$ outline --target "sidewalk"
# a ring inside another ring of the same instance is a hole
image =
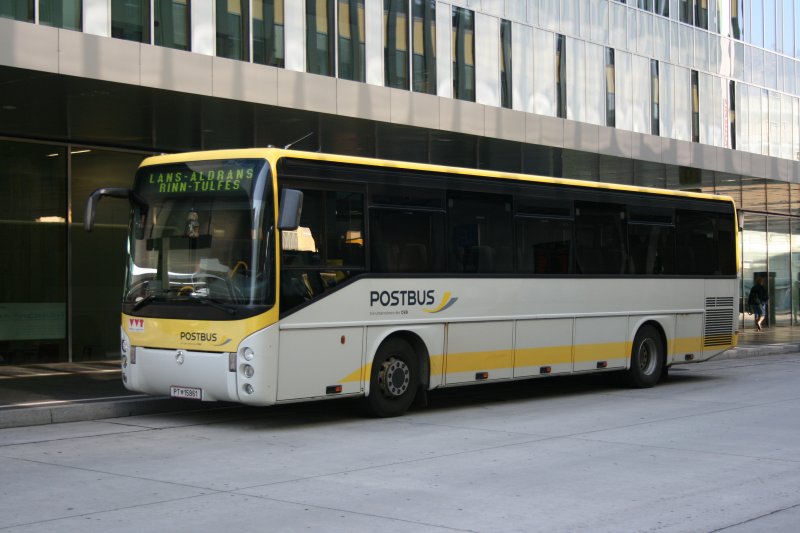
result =
[[[121,382],[118,360],[92,362],[44,364],[19,366],[0,366],[0,428],[89,420],[173,411],[211,409],[230,406],[224,403],[204,403],[138,394],[125,389]],[[800,352],[800,327],[771,328],[759,333],[749,330],[740,334],[738,347],[719,355],[715,360],[747,358],[778,354]]]

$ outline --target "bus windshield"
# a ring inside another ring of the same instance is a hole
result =
[[[269,243],[272,239],[272,196],[267,161],[260,159],[239,159],[177,163],[143,167],[137,173],[133,195],[129,247],[128,269],[123,302],[129,310],[134,312],[152,303],[165,302],[192,302],[208,305],[231,315],[236,314],[239,306],[263,306],[271,303],[272,293]]]

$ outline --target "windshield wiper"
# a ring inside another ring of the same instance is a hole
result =
[[[164,296],[172,292],[178,292],[180,289],[166,289],[152,292],[148,294],[141,299],[135,302],[133,306],[132,310],[137,310],[146,305],[154,301],[158,297]]]
[[[233,315],[237,313],[237,308],[233,306],[226,305],[216,300],[211,299],[207,297],[193,297],[192,300],[198,301],[203,304],[225,311],[228,315]]]
[[[230,315],[236,314],[238,310],[235,306],[227,305],[217,300],[206,297],[201,297],[194,295],[197,293],[192,293],[186,297],[174,301],[195,301],[221,310]],[[134,304],[132,310],[136,311],[142,307],[152,302],[157,298],[173,293],[187,292],[182,289],[173,289],[175,288],[151,292]]]

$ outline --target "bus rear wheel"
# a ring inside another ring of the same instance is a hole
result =
[[[630,367],[626,375],[626,381],[630,386],[638,388],[646,388],[653,387],[660,379],[664,365],[665,356],[663,343],[658,332],[653,326],[644,325],[637,333],[634,339],[631,356]]]
[[[409,344],[401,338],[392,338],[385,341],[379,348],[372,365],[370,383],[370,390],[366,400],[368,411],[372,414],[379,417],[392,417],[401,415],[410,407],[416,395],[419,384],[419,367],[416,354]]]

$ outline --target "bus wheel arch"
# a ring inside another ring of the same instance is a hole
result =
[[[397,331],[386,336],[379,344],[372,361],[369,379],[369,386],[366,398],[366,407],[371,414],[381,417],[391,417],[403,414],[411,405],[419,394],[424,394],[429,384],[430,366],[427,348],[420,337],[410,331]]]
[[[662,327],[657,321],[647,321],[639,326],[632,342],[630,365],[625,375],[626,381],[629,386],[637,388],[648,388],[653,386],[660,380],[666,366],[666,355],[667,347],[666,336]]]

